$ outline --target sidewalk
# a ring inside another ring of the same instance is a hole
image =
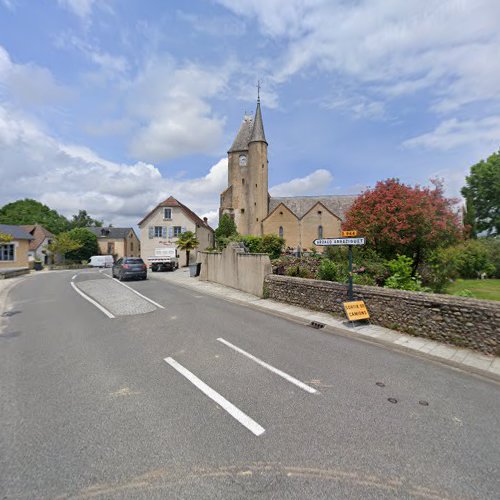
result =
[[[150,273],[149,278],[165,281],[212,295],[234,302],[270,312],[297,321],[306,323],[317,322],[334,329],[339,333],[349,336],[391,346],[438,360],[450,365],[500,381],[500,357],[488,356],[472,350],[456,347],[424,338],[407,335],[382,327],[374,325],[350,326],[348,322],[337,319],[329,314],[313,311],[296,306],[279,302],[269,299],[262,299],[247,293],[215,283],[203,281],[189,276],[189,269],[182,268],[174,272],[156,273]]]

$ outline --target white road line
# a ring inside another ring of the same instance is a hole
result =
[[[91,303],[104,313],[104,314],[110,318],[115,318],[115,316],[110,312],[83,292],[73,283],[75,282],[71,282],[71,285],[78,294],[79,294],[85,299]]]
[[[147,301],[151,303],[157,307],[165,310],[164,306],[163,306],[149,298],[140,293],[129,286],[127,285],[115,278],[111,278],[115,281],[121,285],[127,288],[137,295],[141,297]],[[104,275],[108,277],[110,276],[106,275]]]
[[[233,417],[254,434],[254,435],[259,436],[265,432],[265,429],[235,406],[189,371],[169,356],[163,360],[171,366],[187,379],[201,391],[219,405]]]
[[[297,379],[278,369],[272,366],[258,358],[238,347],[234,345],[222,338],[217,338],[218,341],[252,360],[265,368],[278,375],[307,392],[316,394],[317,390],[305,384]]]
[[[73,275],[73,277],[71,279],[72,281],[76,278],[78,274],[77,274]]]

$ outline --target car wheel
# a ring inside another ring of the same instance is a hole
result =
[[[120,280],[118,281],[123,281],[124,279],[124,278],[123,274],[119,274],[118,279]]]

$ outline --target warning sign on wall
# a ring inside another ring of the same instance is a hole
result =
[[[369,319],[369,314],[364,301],[353,301],[349,302],[344,302],[343,304],[347,317],[349,321],[355,321],[360,320]]]

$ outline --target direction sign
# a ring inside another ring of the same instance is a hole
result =
[[[321,246],[344,245],[365,245],[365,237],[359,237],[357,238],[334,238],[318,239],[314,240],[313,244],[317,246]]]

